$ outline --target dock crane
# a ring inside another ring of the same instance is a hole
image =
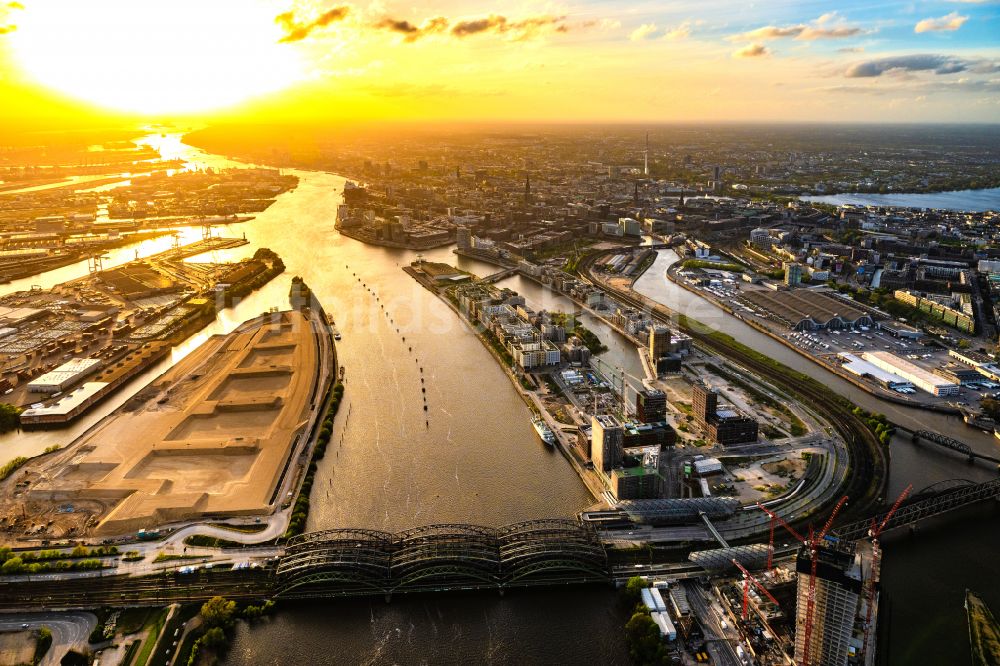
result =
[[[758,502],[758,507],[770,516],[771,522],[769,547],[768,568],[771,569],[773,562],[772,556],[774,547],[773,541],[776,522],[780,525],[796,540],[804,545],[810,552],[810,573],[808,585],[807,602],[805,617],[803,659],[801,666],[819,666],[811,663],[811,638],[815,609],[815,598],[819,548],[829,532],[836,517],[849,498],[845,495],[837,503],[823,527],[817,533],[810,524],[808,537],[804,537],[776,514]]]
[[[880,571],[881,551],[879,544],[879,538],[891,518],[912,490],[912,483],[903,490],[881,522],[876,524],[876,518],[872,519],[872,526],[868,535],[871,540],[872,554],[871,574],[865,582],[866,616],[864,631],[863,654],[867,655],[871,630],[871,623],[876,593],[875,572]]]

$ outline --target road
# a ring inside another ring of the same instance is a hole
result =
[[[75,647],[85,648],[89,637],[97,623],[96,615],[84,612],[61,612],[59,613],[28,613],[0,614],[0,631],[20,630],[23,624],[28,623],[33,630],[43,626],[48,627],[52,634],[52,645],[41,662],[41,666],[56,666],[69,649]]]

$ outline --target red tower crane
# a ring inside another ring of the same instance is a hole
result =
[[[829,531],[837,515],[849,498],[844,495],[834,508],[822,529],[817,532],[810,527],[808,538],[804,538],[786,522],[774,513],[758,502],[758,506],[771,517],[772,524],[768,563],[769,570],[772,565],[774,524],[776,522],[786,529],[792,536],[809,550],[811,567],[807,595],[807,604],[805,618],[803,660],[799,666],[810,666],[810,656],[811,638],[815,606],[815,594],[818,559],[818,549]]]
[[[864,633],[863,654],[867,655],[876,588],[875,581],[875,573],[880,571],[881,550],[879,544],[879,538],[891,518],[912,490],[912,484],[906,487],[896,500],[881,522],[876,524],[876,518],[872,519],[872,526],[869,532],[873,551],[872,556],[871,573],[866,581],[866,621],[864,627]]]
[[[748,600],[749,590],[751,583],[767,596],[776,605],[780,605],[778,601],[771,594],[756,578],[735,559],[732,559],[733,564],[741,571],[744,577],[743,593],[742,617],[745,621],[748,617]]]

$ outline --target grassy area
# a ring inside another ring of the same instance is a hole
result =
[[[180,560],[202,559],[206,556],[200,555],[193,555],[171,554],[159,552],[152,562],[157,563]]]
[[[219,528],[241,533],[245,533],[250,534],[262,531],[267,527],[267,523],[243,524],[233,524],[222,522],[218,523],[212,523],[211,525]]]
[[[148,660],[149,666],[166,666],[169,662],[172,651],[175,631],[179,637],[183,626],[198,613],[199,606],[195,604],[188,604],[178,608],[174,615],[163,628],[164,639],[153,655]]]
[[[746,270],[744,266],[733,263],[725,263],[702,260],[694,259],[687,259],[682,262],[682,268],[687,269],[708,269],[741,273]]]
[[[328,396],[328,404],[325,417],[318,432],[315,446],[308,466],[293,507],[288,526],[282,538],[289,539],[303,532],[308,515],[311,491],[319,461],[325,456],[325,452],[332,436],[334,420],[341,404],[345,388],[343,384],[338,382],[331,387]]]
[[[141,644],[140,640],[135,640],[129,643],[120,662],[121,666],[129,666],[131,663]]]
[[[145,666],[148,662],[157,639],[162,631],[170,608],[163,608],[146,622],[144,629],[150,630],[144,641],[132,666]]]
[[[117,624],[118,630],[123,634],[131,634],[140,631],[152,618],[157,609],[151,608],[128,608],[121,611]]]
[[[220,548],[233,548],[243,546],[240,542],[214,537],[203,535],[193,535],[183,539],[186,545],[197,547]]]
[[[7,478],[12,474],[20,467],[27,463],[29,459],[26,457],[21,456],[14,458],[5,464],[0,469],[0,480],[3,480]]]

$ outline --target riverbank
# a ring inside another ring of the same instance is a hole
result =
[[[447,246],[454,243],[454,239],[450,237],[446,240],[432,241],[422,243],[410,242],[403,242],[377,238],[373,234],[366,232],[364,228],[344,228],[339,221],[335,223],[335,228],[341,235],[369,245],[398,249],[402,249],[418,251],[424,251]]]
[[[602,501],[602,494],[606,490],[594,471],[588,469],[577,458],[560,436],[562,432],[555,418],[547,412],[535,392],[526,388],[512,371],[480,327],[466,317],[453,302],[441,293],[430,279],[410,266],[406,266],[402,269],[422,286],[440,299],[467,325],[493,357],[510,380],[515,390],[528,407],[541,415],[555,436],[556,443],[555,447],[569,462],[596,502]]]

